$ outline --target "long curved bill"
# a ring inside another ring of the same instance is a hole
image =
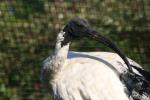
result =
[[[100,34],[100,33],[94,30],[91,29],[87,31],[87,37],[91,38],[97,41],[98,41],[103,44],[115,51],[124,61],[128,68],[130,72],[133,72],[128,60],[127,59],[125,56],[117,47],[113,42],[110,42],[112,41],[107,38],[101,35]]]

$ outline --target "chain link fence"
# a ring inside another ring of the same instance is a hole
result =
[[[129,57],[136,61],[143,66],[146,70],[150,71],[150,51],[150,11],[150,0],[1,0],[0,3],[0,100],[51,100],[49,94],[43,88],[40,81],[40,71],[43,60],[48,56],[49,56],[54,48],[56,35],[62,28],[71,18],[75,16],[79,16],[88,20],[92,27],[104,35],[112,39],[125,54]],[[96,42],[90,40],[86,39],[80,39],[72,44],[70,50],[83,51],[110,51],[109,49],[102,45]]]

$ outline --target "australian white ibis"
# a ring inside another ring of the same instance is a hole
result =
[[[43,64],[43,67],[41,71],[41,78],[44,85],[48,90],[51,94],[54,100],[150,100],[150,73],[145,71],[135,62],[130,59],[126,58],[122,52],[108,39],[96,31],[90,28],[87,21],[78,17],[75,17],[66,25],[62,31],[58,33],[56,45],[54,54],[46,59]],[[81,38],[86,37],[93,39],[100,42],[105,45],[114,50],[117,53],[103,52],[77,52],[69,51],[69,46],[71,41],[79,38],[83,39]]]

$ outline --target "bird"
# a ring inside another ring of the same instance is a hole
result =
[[[142,68],[139,64],[127,57],[122,52],[112,41],[93,29],[92,29],[87,20],[83,19],[79,17],[74,17],[69,21],[63,29],[57,34],[56,43],[55,49],[52,55],[48,56],[43,62],[41,70],[41,80],[43,85],[48,91],[51,95],[54,100],[150,100],[150,73]],[[71,43],[75,40],[85,38],[93,39],[101,43],[115,51],[113,52],[87,52],[69,51],[69,47]]]

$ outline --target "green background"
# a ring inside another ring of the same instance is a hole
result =
[[[119,48],[128,56],[140,64],[148,71],[150,71],[150,7],[150,0],[0,0],[0,100],[50,100],[50,97],[46,90],[44,90],[39,80],[40,76],[40,72],[42,61],[51,54],[54,48],[56,35],[62,28],[71,18],[75,16],[79,16],[88,20],[92,27],[106,36],[116,43]],[[85,39],[80,39],[72,43],[70,50],[83,51],[112,51],[101,44],[91,40],[84,38]]]

